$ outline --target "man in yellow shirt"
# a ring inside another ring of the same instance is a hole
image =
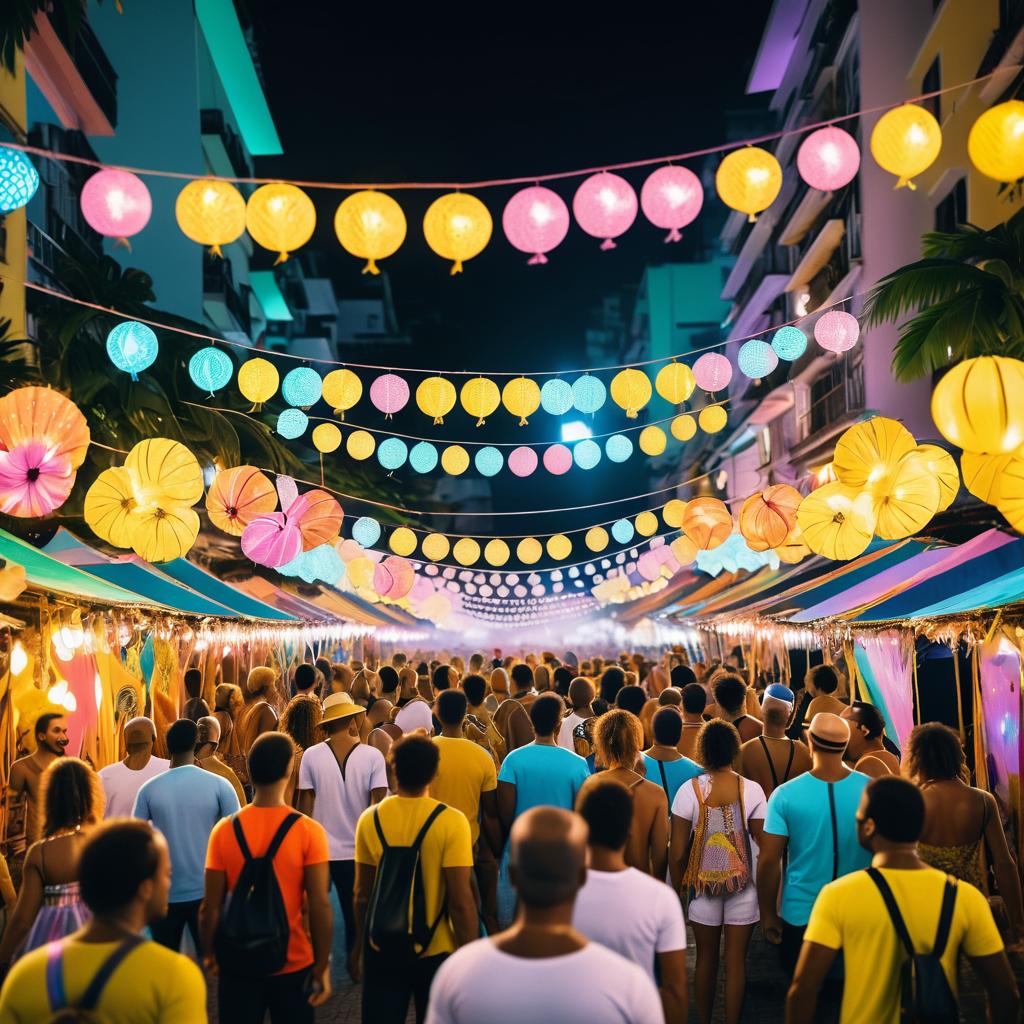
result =
[[[83,846],[78,868],[82,898],[94,916],[88,924],[59,943],[59,963],[53,979],[47,970],[53,944],[31,951],[14,964],[0,992],[0,1024],[28,1024],[47,1019],[61,1008],[94,1009],[99,1019],[125,1024],[196,1024],[206,1021],[206,987],[200,970],[190,959],[140,935],[145,926],[166,916],[172,869],[167,844],[147,821],[112,818],[95,829]]]
[[[886,905],[883,888],[890,891],[917,955],[935,951],[948,876],[919,860],[916,845],[924,823],[924,801],[915,785],[893,775],[873,780],[865,789],[857,815],[858,839],[873,855],[872,868],[843,876],[822,889],[813,907],[787,1003],[787,1024],[808,1024],[814,1019],[819,990],[838,952],[842,950],[845,973],[841,1024],[896,1024],[900,1020],[902,968],[908,957]],[[961,951],[967,956],[987,991],[994,1024],[1009,1024],[1017,1019],[1017,986],[986,899],[976,888],[962,881],[954,883],[956,895],[941,963],[954,999],[957,987],[957,960]]]

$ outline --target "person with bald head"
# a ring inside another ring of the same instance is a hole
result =
[[[768,941],[779,945],[783,966],[791,976],[794,971],[813,904],[822,888],[842,876],[869,866],[870,856],[858,842],[856,812],[869,777],[845,766],[843,759],[851,734],[847,721],[833,713],[819,713],[811,720],[807,735],[812,765],[811,770],[778,786],[769,799],[759,854],[757,882],[763,932]]]
[[[537,806],[518,817],[510,836],[510,877],[519,897],[518,914],[510,929],[461,947],[443,963],[432,984],[426,1024],[519,1024],[523,1021],[584,1021],[588,1024],[664,1024],[665,1019],[657,988],[647,970],[588,938],[572,925],[576,897],[587,878],[587,825],[579,815],[557,807]]]
[[[586,720],[594,717],[592,702],[597,694],[594,685],[589,679],[578,677],[570,682],[567,702],[571,709],[561,722],[558,735],[558,744],[568,750],[576,752],[574,733],[577,727]]]
[[[204,716],[197,720],[197,736],[195,752],[195,763],[205,770],[224,778],[232,787],[241,807],[245,805],[247,801],[239,778],[231,768],[217,757],[221,735],[220,723],[216,717]]]
[[[98,772],[105,794],[105,818],[117,818],[130,816],[139,790],[143,783],[169,768],[169,760],[153,756],[153,749],[156,737],[155,725],[148,717],[137,717],[128,721],[123,729],[126,754],[123,760],[106,766]]]

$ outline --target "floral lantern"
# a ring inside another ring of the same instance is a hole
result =
[[[703,205],[703,188],[699,178],[686,167],[667,166],[655,170],[646,180],[641,190],[640,202],[643,212],[651,223],[660,228],[669,229],[669,233],[663,241],[667,243],[681,240],[681,230],[695,220]]]
[[[376,261],[389,257],[397,251],[404,241],[407,229],[406,219],[400,206],[391,196],[372,190],[365,190],[354,193],[342,201],[336,212],[334,222],[335,231],[341,245],[350,254],[367,261],[361,273],[380,274]]]
[[[315,207],[307,195],[299,188],[288,183],[270,183],[257,188],[249,197],[246,209],[246,225],[250,235],[258,245],[278,254],[275,265],[287,260],[290,253],[307,243],[312,236],[316,223]]]
[[[851,182],[857,174],[860,164],[860,150],[854,138],[844,130],[833,125],[814,131],[805,138],[797,153],[797,168],[801,177],[810,187],[824,192],[838,190]]]
[[[779,546],[784,543],[796,524],[796,514],[802,499],[800,492],[790,485],[781,484],[771,486],[749,497],[742,506],[739,517],[739,530],[750,548],[755,551],[762,551]]]
[[[90,177],[82,188],[80,198],[81,209],[88,224],[101,235],[113,238],[130,249],[128,238],[140,232],[149,221],[152,209],[150,193],[140,178],[129,172],[111,168],[104,168]]]
[[[925,527],[938,510],[941,494],[938,480],[929,467],[927,459],[918,454],[916,448],[901,459],[892,474],[887,477],[884,483],[870,489],[874,502],[874,512],[876,520],[875,533],[883,540],[896,540],[912,536]]]
[[[541,186],[532,186],[515,193],[504,208],[502,220],[503,228],[508,240],[517,250],[531,254],[528,265],[544,264],[548,262],[546,254],[558,246],[566,237],[569,226],[569,213],[566,204],[556,192]]]
[[[578,187],[573,199],[573,213],[578,224],[588,235],[603,239],[601,249],[605,250],[615,248],[614,239],[623,234],[632,224],[635,219],[638,207],[636,194],[631,185],[623,177],[607,172],[600,172],[589,177]]]
[[[804,543],[814,552],[830,559],[846,561],[859,556],[869,545],[875,526],[875,517],[871,495],[837,481],[819,487],[802,500],[797,512],[797,521]]]
[[[940,497],[937,511],[942,512],[951,505],[959,492],[960,476],[955,460],[945,449],[933,444],[924,444],[917,447],[914,452],[925,460],[929,471],[936,479],[939,485]]]
[[[725,542],[732,532],[733,522],[728,507],[719,499],[708,497],[697,497],[688,502],[682,518],[682,531],[701,550],[711,550]]]
[[[222,247],[235,241],[244,233],[246,224],[246,202],[237,188],[229,182],[217,179],[199,179],[189,182],[179,193],[175,206],[175,214],[180,230],[190,239],[204,246],[209,246],[212,254],[219,257],[223,256]]]
[[[233,536],[241,536],[245,528],[256,516],[273,512],[277,505],[277,493],[270,479],[256,467],[245,465],[219,472],[207,492],[205,505],[212,524],[219,529]]]

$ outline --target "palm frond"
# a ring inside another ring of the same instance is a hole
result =
[[[967,290],[1006,290],[999,278],[971,265],[945,259],[925,259],[900,268],[882,278],[869,293],[862,312],[863,323],[868,327],[895,321],[906,314],[947,300]]]

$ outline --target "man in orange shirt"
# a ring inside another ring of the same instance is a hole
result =
[[[332,940],[333,916],[329,901],[329,852],[326,832],[321,825],[285,804],[284,796],[291,774],[294,748],[290,739],[282,733],[272,732],[259,736],[248,754],[249,775],[254,787],[254,801],[237,814],[218,823],[211,835],[206,859],[205,894],[200,914],[201,935],[207,969],[215,969],[214,939],[227,895],[237,882],[246,860],[236,832],[240,826],[250,857],[263,857],[289,818],[293,818],[274,854],[273,866],[289,923],[287,958],[281,970],[268,976],[235,975],[221,969],[218,990],[218,1011],[221,1024],[259,1024],[269,1009],[272,1023],[313,1024],[315,1007],[324,1003],[331,993],[329,961]],[[303,897],[308,903],[309,935],[303,924]]]

